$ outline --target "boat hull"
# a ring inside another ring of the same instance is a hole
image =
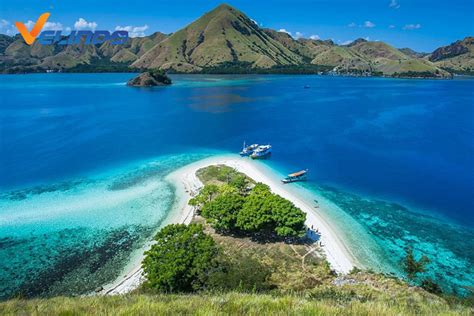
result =
[[[303,182],[307,180],[306,178],[302,179],[284,179],[282,181],[281,179],[282,183],[287,184],[297,182]]]
[[[262,155],[258,155],[252,154],[250,157],[253,159],[266,159],[270,157],[271,156],[271,152],[269,153],[267,153]]]

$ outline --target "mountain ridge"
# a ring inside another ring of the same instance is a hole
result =
[[[474,37],[468,36],[463,39],[437,49],[425,57],[436,65],[453,73],[458,74],[463,74],[474,75]]]
[[[448,78],[457,73],[471,73],[474,69],[474,61],[473,37],[467,37],[463,40],[439,48],[430,54],[421,54],[407,48],[398,49],[380,41],[370,41],[360,38],[347,45],[338,45],[329,40],[295,39],[286,33],[260,27],[241,11],[227,4],[221,4],[183,28],[169,35],[158,32],[148,36],[131,38],[124,45],[114,46],[107,42],[100,45],[42,46],[36,43],[28,47],[18,35],[12,37],[0,35],[0,72],[6,73],[60,71],[138,71],[142,69],[157,68],[173,72],[196,73],[323,73],[372,76]]]
[[[143,68],[156,68],[171,69],[178,71],[184,69],[199,70],[226,62],[247,62],[258,68],[268,68],[280,64],[299,64],[303,62],[301,57],[287,50],[278,42],[271,39],[250,19],[240,11],[226,4],[222,4],[182,29],[174,33],[168,38],[154,47],[143,56],[132,64],[132,67]]]

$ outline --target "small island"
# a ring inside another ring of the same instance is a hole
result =
[[[442,288],[425,274],[428,269],[429,259],[408,249],[402,264],[405,278],[358,268],[350,263],[347,267],[344,263],[345,251],[338,251],[338,240],[330,237],[334,233],[299,197],[289,193],[284,185],[274,181],[253,165],[239,158],[221,157],[202,160],[178,169],[167,176],[167,180],[177,184],[178,211],[156,235],[153,242],[144,255],[141,266],[109,289],[105,288],[96,295],[31,299],[16,298],[0,303],[0,314],[70,314],[77,310],[85,314],[97,314],[97,310],[110,314],[140,314],[271,315],[276,314],[297,315],[472,315],[471,297],[456,297],[443,292]]]
[[[142,87],[164,86],[173,84],[171,80],[162,69],[150,69],[141,73],[137,76],[131,79],[127,82],[127,86]]]

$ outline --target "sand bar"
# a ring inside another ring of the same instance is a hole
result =
[[[314,201],[309,201],[299,196],[292,189],[292,184],[284,184],[259,162],[233,155],[222,155],[201,160],[178,169],[167,176],[166,180],[175,185],[177,201],[165,224],[174,223],[190,223],[193,216],[193,208],[188,205],[189,199],[196,194],[203,185],[196,175],[196,171],[207,166],[220,164],[229,166],[245,174],[256,181],[269,185],[273,192],[289,200],[307,214],[306,225],[319,233],[309,236],[322,244],[322,248],[332,269],[340,273],[347,273],[353,268],[355,260],[328,220],[323,217],[320,210]],[[141,265],[143,254],[133,261],[126,269],[124,276],[112,283],[104,287],[103,294],[123,294],[137,288],[143,280]],[[143,250],[149,248],[152,243],[150,242]]]

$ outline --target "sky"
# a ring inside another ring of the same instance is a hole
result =
[[[352,0],[274,0],[270,1],[258,0],[230,0],[226,2],[240,10],[257,22],[260,26],[288,32],[294,37],[330,39],[339,44],[345,44],[358,38],[363,38],[373,41],[384,41],[398,48],[408,47],[421,52],[430,52],[437,48],[468,36],[474,36],[474,0]],[[109,1],[87,0],[71,1],[67,0],[0,0],[0,33],[11,35],[17,33],[14,22],[19,20],[31,28],[39,15],[45,12],[52,13],[44,29],[62,29],[65,33],[73,29],[115,30],[120,29],[128,30],[131,36],[149,35],[156,31],[171,33],[180,29],[221,3],[223,1],[205,0],[195,0],[191,1],[175,0]]]

